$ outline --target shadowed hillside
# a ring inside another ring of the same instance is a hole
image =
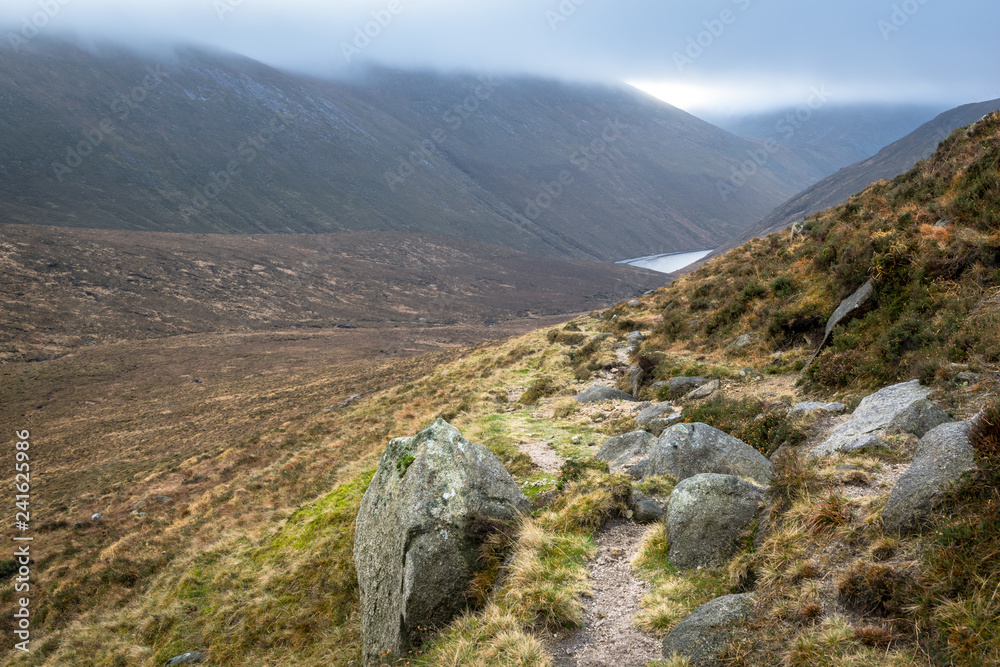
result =
[[[802,160],[783,150],[771,155],[750,186],[722,197],[718,187],[763,144],[728,133],[635,91],[522,79],[373,71],[360,81],[338,83],[298,77],[237,56],[181,50],[163,64],[111,49],[95,53],[39,40],[19,53],[0,47],[0,214],[5,222],[129,230],[216,233],[309,233],[343,231],[402,231],[462,237],[543,255],[608,260],[708,247],[741,230],[818,177]]]

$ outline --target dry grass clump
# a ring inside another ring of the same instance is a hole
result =
[[[632,562],[632,566],[642,571],[651,579],[652,589],[641,601],[643,610],[636,616],[635,622],[638,627],[662,637],[699,606],[731,591],[725,571],[720,569],[699,570],[692,572],[682,572],[671,566],[667,560],[668,544],[662,524],[654,524],[647,530],[642,543]]]
[[[901,600],[905,599],[906,580],[892,565],[878,563],[871,563],[860,560],[855,562],[837,582],[838,600],[848,608],[861,613],[882,616],[897,614],[901,611]]]

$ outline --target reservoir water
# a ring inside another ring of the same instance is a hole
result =
[[[659,272],[670,273],[681,269],[707,256],[713,250],[705,250],[693,252],[672,253],[622,260],[615,263],[622,263]]]

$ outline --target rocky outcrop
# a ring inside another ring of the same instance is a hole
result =
[[[702,566],[709,567],[721,566],[737,551],[740,538],[757,516],[764,497],[764,488],[730,475],[700,474],[681,481],[675,488],[668,501],[666,513],[666,534],[669,546],[668,559],[674,566],[684,569]]]
[[[611,472],[617,472],[634,464],[647,457],[650,451],[657,441],[656,437],[643,430],[637,430],[608,439],[597,453],[596,458],[600,460],[608,462]]]
[[[467,607],[466,593],[477,568],[478,548],[482,539],[481,525],[494,521],[511,522],[530,510],[527,500],[497,458],[484,447],[469,442],[449,423],[440,419],[414,437],[393,439],[387,446],[374,477],[365,493],[356,522],[354,553],[360,592],[362,641],[366,662],[377,662],[387,653],[403,657],[419,640],[418,627],[441,627]]]
[[[925,399],[913,403],[893,417],[885,429],[886,434],[891,435],[906,433],[911,433],[921,438],[934,428],[942,424],[953,421],[945,411]]]
[[[912,532],[918,530],[923,523],[931,517],[938,501],[948,486],[959,480],[962,474],[976,469],[974,450],[969,440],[970,422],[959,422],[940,425],[929,432],[920,440],[912,464],[895,485],[882,512],[882,518],[886,529],[893,532]]]
[[[680,480],[702,473],[714,473],[749,478],[762,485],[769,485],[773,476],[774,466],[768,459],[748,444],[717,429],[702,423],[673,425],[662,433],[650,452],[648,463],[644,470],[644,475],[671,475]]]
[[[595,385],[590,387],[575,397],[578,402],[583,403],[588,403],[612,400],[618,400],[636,402],[635,398],[629,394],[614,388],[601,385]]]
[[[825,330],[825,335],[819,347],[806,364],[806,368],[811,364],[824,348],[829,340],[834,329],[838,325],[848,321],[860,313],[859,309],[869,301],[874,291],[874,282],[869,280],[853,294],[842,302],[828,320]]]
[[[916,402],[924,400],[931,392],[930,388],[921,387],[918,380],[889,386],[863,399],[849,420],[837,427],[826,441],[810,451],[810,456],[816,457],[832,455],[842,451],[848,451],[853,444],[863,436],[883,430],[900,414]]]
[[[676,655],[688,659],[692,667],[713,667],[718,664],[719,657],[729,643],[752,615],[755,604],[755,597],[750,593],[720,597],[698,608],[667,635],[663,642],[663,658],[669,660]]]

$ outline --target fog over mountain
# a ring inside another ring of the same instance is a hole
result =
[[[405,68],[488,71],[602,82],[635,81],[662,92],[667,101],[688,111],[748,111],[799,104],[811,85],[827,84],[839,103],[878,102],[934,103],[943,108],[1000,96],[992,84],[998,73],[994,34],[1000,19],[1000,6],[981,0],[875,2],[850,0],[834,3],[804,3],[791,0],[721,0],[713,2],[639,0],[621,4],[591,0],[512,0],[470,3],[457,0],[339,0],[334,4],[311,0],[180,0],[134,3],[117,0],[8,0],[0,6],[0,32],[8,46],[31,41],[35,35],[73,36],[87,44],[107,39],[150,50],[182,41],[234,51],[276,66],[325,77],[356,74],[362,66],[373,63]]]

